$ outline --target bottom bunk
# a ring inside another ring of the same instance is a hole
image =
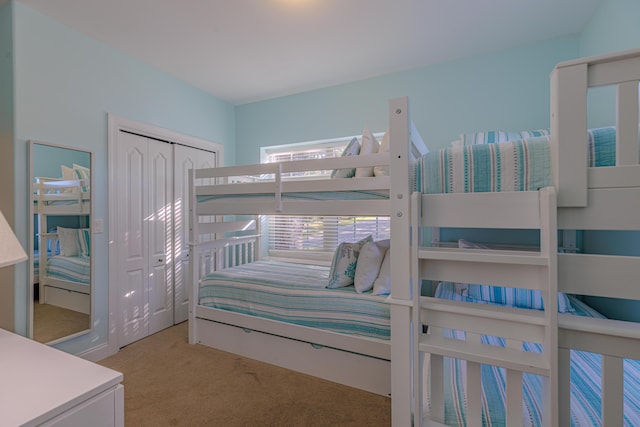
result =
[[[603,366],[602,355],[590,352],[568,349],[570,371],[570,426],[594,426],[609,425],[603,421],[603,395],[602,388]],[[442,400],[444,404],[444,413],[438,418],[448,426],[468,426],[467,419],[468,402],[475,399],[469,395],[467,361],[443,356],[442,361]],[[479,402],[482,415],[481,426],[507,426],[507,393],[514,394],[513,390],[507,391],[507,373],[505,369],[485,364],[480,364],[480,379],[481,389]],[[625,359],[623,366],[623,406],[620,414],[625,426],[640,426],[640,360]],[[543,377],[523,372],[521,393],[522,411],[521,426],[543,426]],[[580,317],[605,318],[601,314],[578,299],[570,295],[560,295],[562,299],[566,298],[559,323],[562,329],[562,316],[570,316],[581,323]],[[434,298],[471,303],[471,298],[455,284],[442,282],[438,285]],[[505,340],[499,337],[483,335],[481,339],[482,344],[505,347]],[[452,339],[464,340],[466,334],[462,331],[449,329],[443,331],[444,335]],[[532,352],[541,352],[541,345],[531,343],[524,343],[525,350]],[[423,403],[427,414],[431,412],[430,401],[426,394]],[[427,390],[429,379],[425,376],[425,390]]]
[[[190,342],[202,344],[386,396],[390,395],[390,331],[389,308],[385,297],[366,293],[356,293],[353,286],[328,289],[330,267],[288,262],[260,260],[213,272],[202,278],[192,297],[198,301],[193,308],[190,329]]]
[[[76,255],[72,256],[61,255],[58,248],[55,255],[51,252],[43,253],[34,260],[34,276],[37,271],[38,285],[38,299],[41,304],[49,304],[86,314],[90,314],[91,306],[91,261],[89,256]],[[55,233],[48,233],[43,235],[44,247],[59,248],[58,238]]]

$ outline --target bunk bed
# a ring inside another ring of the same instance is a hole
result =
[[[49,178],[35,177],[33,184],[33,195],[34,213],[37,218],[37,231],[38,247],[37,256],[34,260],[34,283],[37,279],[39,303],[54,305],[89,315],[91,307],[91,270],[89,221],[91,210],[91,195],[88,171],[83,167],[76,179]],[[51,230],[49,219],[53,216],[61,216],[78,217],[78,223],[85,225],[78,228],[57,227]]]
[[[413,176],[411,164],[427,151],[422,141],[414,140],[410,147],[391,147],[389,152],[324,159],[192,170],[190,178],[190,240],[191,280],[189,334],[191,343],[199,343],[387,396],[390,392],[390,317],[386,296],[354,292],[354,286],[328,289],[330,269],[329,262],[310,265],[299,260],[264,259],[260,257],[261,215],[371,215],[390,216],[391,210],[390,189],[395,185],[408,185]],[[307,171],[351,171],[359,168],[374,168],[381,172],[374,176],[333,179],[304,179]],[[394,169],[389,158],[398,155],[402,149],[408,156]],[[254,294],[231,295],[240,289]],[[265,291],[265,282],[272,286]],[[287,174],[298,177],[286,178]]]
[[[549,136],[480,146],[461,143],[429,156],[418,169],[417,189],[429,192],[401,193],[394,194],[407,202],[399,204],[392,216],[392,246],[410,248],[410,257],[392,258],[393,285],[390,299],[392,318],[393,425],[612,425],[637,425],[640,421],[640,405],[637,400],[640,362],[640,324],[604,318],[568,294],[640,300],[637,278],[640,274],[639,257],[587,254],[574,249],[558,251],[558,230],[640,230],[640,176],[638,126],[639,106],[640,50],[564,62],[556,66],[551,75],[551,127]],[[615,85],[618,109],[612,163],[606,166],[590,163],[587,122],[587,88]],[[494,248],[467,242],[452,248],[433,244],[426,230],[443,228],[538,229],[540,244],[533,250]],[[501,193],[495,185],[509,173],[497,166],[493,182],[476,183],[478,169],[492,170],[483,161],[498,158],[505,148],[512,155],[501,158],[511,163],[515,152],[531,154],[523,167],[514,165],[512,176],[547,164],[550,173],[531,186],[514,186]],[[391,100],[390,131],[392,144],[401,145],[412,137],[407,99]],[[509,305],[505,294],[516,300],[518,291],[542,297],[542,306]],[[546,140],[548,144],[548,164],[531,153]],[[451,170],[457,155],[463,169]],[[435,292],[424,291],[425,284],[434,284]],[[532,389],[538,389],[539,401],[531,398]],[[586,375],[580,373],[582,366],[589,366]]]

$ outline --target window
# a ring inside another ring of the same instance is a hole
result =
[[[354,242],[371,234],[376,241],[390,236],[390,217],[362,216],[353,217],[339,216],[306,216],[274,215],[266,218],[262,223],[268,227],[268,247],[270,256],[291,256],[314,259],[330,259],[338,243],[347,241]],[[271,163],[285,161],[329,158],[334,157],[339,157],[352,137],[329,140],[262,148],[262,163]],[[303,176],[311,178],[325,177],[329,179],[330,171],[312,171],[304,174],[300,173],[294,176],[298,179]],[[382,134],[374,135],[379,138]]]

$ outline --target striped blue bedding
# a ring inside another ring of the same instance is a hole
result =
[[[571,426],[601,426],[600,385],[601,357],[596,354],[571,350]],[[466,362],[457,359],[445,358],[445,421],[448,426],[464,426],[466,408],[464,407]],[[505,394],[505,373],[503,369],[483,364],[481,370],[483,389],[483,426],[505,426],[504,404]],[[640,360],[625,360],[624,390],[624,426],[640,426]],[[540,376],[526,373],[523,376],[523,426],[541,426],[541,407],[542,385]],[[441,283],[437,289],[434,297],[460,301],[465,301],[464,297],[455,290],[455,285],[448,283]],[[574,297],[569,295],[575,315],[593,317],[604,317]],[[482,336],[483,342],[494,345],[505,345],[501,338]],[[536,344],[526,344],[526,350],[541,352],[541,347]],[[450,335],[459,334],[463,336],[461,331],[449,331]]]
[[[456,144],[441,150],[428,153],[422,157],[416,166],[416,191],[429,194],[438,193],[520,191],[534,191],[551,184],[551,165],[549,149],[549,136],[538,136],[511,141],[488,140],[482,139],[483,143],[465,144]],[[616,128],[607,127],[588,130],[587,148],[588,156],[587,163],[588,167],[614,166],[616,154]]]
[[[329,278],[329,267],[274,261],[262,260],[255,262],[223,270],[209,275],[201,280],[199,291],[199,304],[204,306],[341,333],[385,340],[390,340],[390,329],[389,308],[384,296],[374,296],[369,293],[357,294],[352,286],[335,289],[326,289]]]
[[[47,260],[47,273],[48,277],[69,281],[82,284],[90,285],[90,258],[77,256],[78,257],[54,256]]]

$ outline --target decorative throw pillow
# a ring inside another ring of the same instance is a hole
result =
[[[329,275],[329,282],[326,288],[338,288],[353,285],[357,263],[361,248],[368,242],[374,241],[371,235],[366,238],[354,243],[350,243],[344,242],[339,244],[334,254]]]
[[[61,164],[62,179],[66,181],[70,181],[78,179],[76,176],[75,171],[71,168]],[[66,188],[62,191],[64,192],[77,192],[77,190],[75,186],[71,188]]]
[[[387,250],[381,265],[380,270],[376,279],[373,284],[373,288],[372,295],[389,295],[391,290],[390,270],[391,252],[391,247]]]
[[[378,152],[379,148],[379,143],[375,137],[368,128],[365,128],[362,135],[362,140],[359,155],[374,154]],[[374,176],[373,166],[368,167],[362,167],[356,168],[355,177],[370,177]]]
[[[387,129],[380,143],[380,146],[378,152],[381,153],[390,151],[389,140],[389,130]],[[374,176],[389,176],[389,165],[377,165],[379,166],[374,166],[373,170]]]
[[[360,151],[360,145],[357,138],[355,136],[345,148],[341,156],[343,157],[348,156],[358,155]],[[345,168],[341,169],[334,169],[330,177],[335,178],[351,178],[355,176],[355,168]]]
[[[79,256],[78,237],[77,229],[71,228],[66,228],[58,226],[57,229],[58,238],[60,243],[60,256]]]
[[[77,179],[83,180],[82,191],[85,192],[89,191],[90,177],[90,170],[89,168],[73,163],[73,170],[75,174]]]
[[[79,256],[84,257],[90,257],[90,228],[77,229],[78,248]]]
[[[357,293],[362,293],[371,290],[375,281],[378,276],[384,257],[390,245],[390,239],[374,242],[369,242],[364,245],[361,250],[357,262],[354,280],[354,286]]]

